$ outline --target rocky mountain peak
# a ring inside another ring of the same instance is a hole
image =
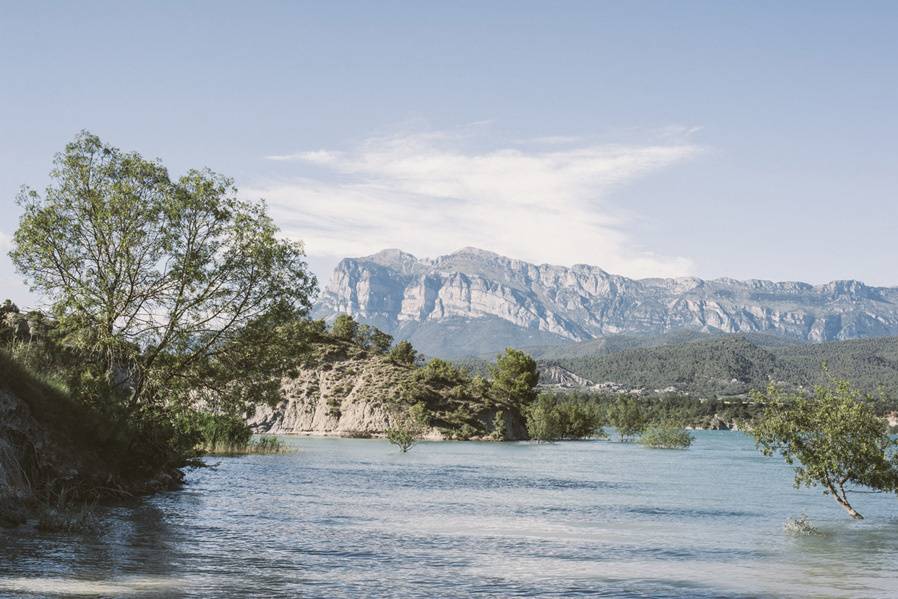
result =
[[[388,268],[404,273],[410,273],[420,271],[423,265],[415,256],[399,249],[385,249],[369,256],[357,259],[360,262],[376,264]]]
[[[697,277],[634,279],[608,273],[596,266],[580,265],[569,267],[533,264],[469,246],[453,253],[432,259],[421,259],[397,249],[388,249],[368,257],[342,260],[314,311],[317,316],[328,318],[341,311],[351,313],[401,338],[409,338],[426,353],[451,357],[469,346],[496,352],[508,345],[560,344],[618,334],[659,335],[679,329],[731,333],[767,333],[802,342],[898,335],[898,288],[874,288],[857,281],[834,281],[817,287],[803,282],[743,281],[727,278],[704,280]]]

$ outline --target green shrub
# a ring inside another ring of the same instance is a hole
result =
[[[531,439],[541,442],[548,442],[564,439],[578,439],[594,437],[604,438],[605,434],[602,428],[603,420],[601,411],[595,403],[568,400],[554,396],[548,393],[542,393],[526,410],[526,426]]]
[[[188,429],[192,429],[197,438],[196,444],[198,449],[204,453],[223,454],[243,452],[249,444],[252,436],[252,431],[242,419],[231,415],[200,413],[195,412],[187,417],[191,420],[187,424]]]
[[[608,418],[611,423],[616,428],[620,442],[631,440],[634,436],[638,435],[644,431],[647,423],[645,414],[637,401],[631,398],[621,398],[608,407]]]
[[[419,403],[404,409],[397,407],[392,416],[390,426],[386,429],[385,434],[388,441],[399,448],[402,453],[407,452],[425,432],[427,426],[426,409],[423,404]]]
[[[335,319],[331,328],[331,333],[333,336],[346,341],[355,341],[357,337],[359,325],[352,317],[351,315],[345,314],[339,314]]]
[[[493,418],[493,430],[491,435],[493,439],[501,441],[506,440],[506,420],[505,413],[501,411],[497,411]]]
[[[405,340],[402,340],[393,347],[389,352],[389,359],[397,364],[411,366],[415,365],[417,358],[417,352],[409,341]]]
[[[560,416],[553,398],[545,394],[541,394],[534,403],[529,406],[526,412],[526,425],[529,437],[538,442],[550,442],[560,439],[562,434]]]
[[[686,430],[680,426],[669,424],[651,426],[643,432],[640,438],[640,443],[647,447],[661,449],[684,449],[690,447],[694,439],[692,435]]]

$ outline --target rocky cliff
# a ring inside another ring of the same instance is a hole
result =
[[[490,397],[488,382],[469,377],[466,372],[446,363],[441,364],[442,372],[431,367],[397,364],[384,355],[362,348],[354,343],[325,336],[315,342],[309,357],[296,369],[295,375],[282,381],[283,400],[275,406],[258,408],[248,421],[256,432],[348,436],[381,436],[390,426],[399,411],[415,403],[424,403],[428,417],[429,439],[464,438],[518,439],[527,438],[522,415],[516,406],[506,405]]]
[[[249,422],[257,432],[350,435],[374,435],[382,433],[391,422],[390,404],[398,399],[398,390],[411,379],[411,369],[392,363],[384,356],[370,356],[361,351],[346,351],[338,345],[297,370],[296,376],[285,380],[282,387],[284,398],[277,406],[258,408]]]
[[[578,265],[571,267],[532,264],[470,247],[435,259],[420,259],[398,250],[388,250],[363,258],[347,258],[339,263],[314,312],[324,318],[345,312],[400,337],[409,339],[422,351],[435,356],[456,357],[501,350],[506,345],[517,346],[563,344],[617,334],[657,335],[681,329],[734,333],[761,332],[806,342],[898,335],[898,288],[871,287],[857,281],[836,281],[822,285],[754,280],[680,278],[636,280],[606,272],[596,266]]]

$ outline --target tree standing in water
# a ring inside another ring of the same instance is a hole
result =
[[[609,407],[608,419],[617,431],[620,442],[629,441],[635,436],[639,435],[645,428],[646,424],[646,419],[636,399],[631,398],[621,398]]]
[[[898,442],[889,435],[887,422],[875,413],[868,398],[863,396],[846,381],[835,381],[828,386],[818,386],[813,396],[783,394],[772,384],[765,395],[757,394],[756,399],[766,404],[765,411],[752,430],[757,445],[766,456],[779,452],[795,471],[795,486],[821,486],[853,519],[863,518],[849,502],[848,495],[852,486],[866,487],[874,492],[898,492]]]
[[[410,448],[414,446],[427,429],[425,406],[421,403],[417,403],[404,409],[400,407],[396,408],[391,418],[391,423],[385,432],[386,436],[390,443],[397,446],[402,453],[406,453]]]

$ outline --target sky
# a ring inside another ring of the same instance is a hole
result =
[[[809,281],[860,279],[870,284],[898,286],[898,3],[764,2],[419,2],[0,2],[0,294],[27,304],[34,301],[6,256],[20,213],[14,199],[22,184],[40,189],[48,183],[52,158],[82,129],[116,146],[162,160],[174,174],[202,166],[233,177],[245,198],[265,198],[284,235],[304,241],[311,268],[325,281],[339,259],[394,247],[429,258],[470,245],[538,263],[588,263],[627,276],[697,276]]]

